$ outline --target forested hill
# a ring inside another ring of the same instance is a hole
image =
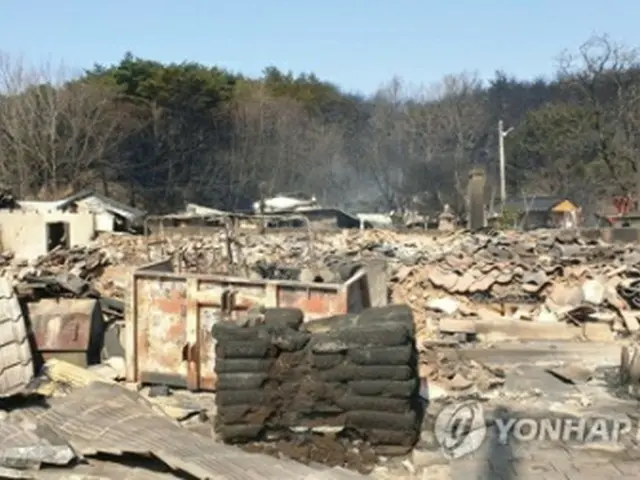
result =
[[[636,189],[635,172],[640,150],[640,77],[636,52],[602,37],[595,37],[560,58],[555,80],[521,80],[500,71],[487,83],[468,73],[444,76],[440,84],[417,91],[406,90],[401,79],[393,79],[371,99],[349,94],[311,74],[294,75],[269,66],[261,78],[252,78],[195,63],[167,65],[126,54],[118,65],[96,66],[74,81],[56,82],[50,71],[27,68],[6,56],[0,56],[0,180],[22,198],[53,198],[91,185],[108,194],[160,212],[182,207],[185,201],[225,208],[239,208],[256,198],[261,185],[269,192],[300,191],[315,195],[324,203],[362,212],[407,207],[417,196],[425,209],[437,211],[446,203],[461,211],[468,172],[473,165],[485,165],[497,195],[497,121],[515,129],[505,138],[508,188],[510,195],[559,194],[590,203]]]

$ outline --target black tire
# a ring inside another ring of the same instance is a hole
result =
[[[218,375],[222,374],[241,373],[267,373],[273,364],[273,359],[229,359],[219,358],[221,359],[216,359],[215,370]]]
[[[270,338],[270,332],[264,327],[259,326],[251,327],[242,327],[232,322],[221,321],[214,324],[211,331],[212,336],[219,341],[231,340],[234,341],[251,341],[261,339],[265,340]]]
[[[308,333],[300,332],[290,329],[284,332],[274,333],[270,342],[281,350],[289,352],[302,350],[308,343],[311,337]]]
[[[311,359],[312,366],[320,370],[327,370],[336,367],[344,362],[346,358],[343,354],[333,354],[329,353],[327,354],[312,354]]]
[[[335,403],[337,399],[346,394],[346,385],[339,383],[320,382],[322,381],[313,380],[301,381],[295,389],[295,398],[290,400],[289,405],[293,406],[309,405],[313,408],[319,404],[330,404],[334,407],[329,411],[342,411]]]
[[[376,429],[360,429],[359,432],[366,441],[372,445],[395,445],[407,447],[408,446],[413,447],[417,442],[419,438],[419,430],[415,429],[413,430],[403,431]]]
[[[365,326],[382,322],[399,323],[414,329],[414,322],[413,313],[409,306],[405,305],[387,305],[389,306],[367,308],[358,314],[357,324],[360,326]]]
[[[216,392],[216,404],[218,408],[222,407],[242,405],[255,405],[259,406],[265,403],[266,396],[263,390],[229,390],[223,391]]]
[[[394,413],[404,413],[409,411],[411,407],[409,398],[402,399],[398,398],[392,398],[348,395],[344,395],[336,400],[337,405],[347,411],[374,411]]]
[[[239,390],[249,390],[261,388],[268,379],[268,375],[264,373],[227,373],[218,375],[216,386],[216,391]]]
[[[244,424],[255,425],[264,424],[269,417],[273,414],[274,409],[265,406],[245,405],[237,405],[233,406],[226,406],[217,410],[216,422],[223,425]]]
[[[226,443],[244,443],[250,441],[259,440],[262,436],[265,427],[262,425],[221,425],[216,428],[217,435]]]
[[[408,366],[357,366],[353,368],[353,373],[352,380],[376,380],[399,381],[409,380],[415,376],[415,370]]]
[[[353,366],[349,365],[340,365],[331,369],[318,371],[318,375],[321,380],[330,383],[335,382],[339,383],[342,382],[346,382],[350,381],[354,379],[354,373]]]
[[[320,376],[324,381],[333,382],[337,382],[365,380],[401,381],[408,380],[415,376],[414,370],[407,366],[363,366],[341,365],[332,369],[319,372]]]
[[[266,358],[269,352],[271,347],[271,343],[265,340],[245,341],[226,340],[217,343],[216,348],[216,356],[220,358],[232,358],[253,359]]]
[[[404,381],[368,380],[358,380],[349,382],[349,392],[355,395],[379,397],[398,398],[412,398],[417,396],[419,385],[418,377],[410,380]]]
[[[312,336],[310,342],[312,352],[319,354],[337,354],[348,351],[349,346],[338,335],[326,334],[318,334]]]
[[[300,309],[294,308],[268,308],[264,313],[264,324],[270,327],[284,327],[296,330],[302,325],[304,318],[304,314]]]
[[[335,336],[351,347],[364,346],[384,346],[388,347],[405,345],[413,342],[412,330],[407,326],[400,323],[393,323],[381,322],[374,325],[361,326],[342,329],[333,333]]]
[[[348,426],[358,429],[367,428],[372,429],[405,431],[418,430],[419,426],[419,421],[417,413],[414,410],[406,413],[394,413],[363,411],[352,411],[347,413],[347,422]]]
[[[343,315],[337,315],[329,317],[308,321],[302,325],[301,329],[308,332],[316,334],[321,333],[326,333],[336,329],[349,327],[357,325],[358,316],[354,314],[345,314]]]
[[[410,344],[404,346],[392,347],[376,347],[365,349],[350,349],[348,352],[349,359],[354,363],[360,365],[410,365],[416,358],[414,345]]]
[[[316,412],[309,414],[293,411],[287,412],[282,416],[282,425],[288,427],[298,427],[298,426],[310,428],[317,427],[324,427],[328,426],[333,427],[342,427],[346,425],[347,419],[347,414],[338,412],[321,414]]]

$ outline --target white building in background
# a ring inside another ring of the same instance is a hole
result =
[[[285,212],[300,211],[311,208],[318,208],[319,205],[315,196],[308,196],[302,193],[294,192],[296,193],[290,193],[280,194],[264,200],[264,211],[271,213],[281,211]],[[261,209],[261,201],[257,201],[253,203],[253,209],[255,213],[260,213]]]

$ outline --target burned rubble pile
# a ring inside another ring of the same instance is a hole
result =
[[[296,309],[265,309],[236,322],[219,322],[212,329],[216,340],[217,408],[216,429],[225,442],[247,444],[268,451],[275,442],[279,451],[287,453],[297,459],[366,470],[375,464],[376,455],[392,456],[407,454],[418,440],[422,414],[412,313],[407,307],[396,305],[365,310],[357,315],[343,315],[302,323],[303,313]]]
[[[150,255],[143,242],[125,237],[118,239],[120,252],[138,248],[138,253],[127,253],[128,258],[138,258],[140,262],[166,255],[173,255],[185,271],[217,272],[261,278],[341,282],[368,259],[384,259],[387,263],[393,302],[409,304],[413,308],[418,338],[430,338],[443,319],[488,319],[505,318],[546,323],[567,323],[580,325],[587,322],[611,325],[613,331],[627,332],[637,330],[636,312],[640,303],[636,279],[640,279],[640,249],[634,245],[611,245],[598,240],[586,240],[573,231],[554,231],[483,233],[473,234],[463,231],[440,235],[373,231],[345,231],[338,233],[267,233],[262,235],[237,233],[229,250],[224,233],[198,237],[174,236],[154,241]],[[472,334],[473,327],[462,330]]]
[[[100,279],[106,267],[116,262],[108,250],[97,244],[87,246],[77,246],[66,250],[57,248],[31,262],[21,261],[14,261],[11,253],[5,253],[4,260],[2,264],[4,276],[9,276],[14,279],[20,291],[31,294],[35,298],[44,296],[79,297],[100,297],[97,286],[102,294],[119,298],[124,298],[124,290],[115,292],[106,285],[100,284]]]
[[[73,344],[75,349],[81,350],[87,348],[89,359],[117,357],[123,359],[122,333],[124,326],[124,302],[125,292],[123,288],[116,288],[113,283],[104,281],[103,273],[105,268],[112,264],[113,258],[106,250],[97,245],[73,247],[69,250],[57,249],[29,264],[19,263],[9,272],[5,272],[5,276],[12,277],[18,297],[28,310],[31,324],[37,343],[48,344],[49,324],[52,318],[63,318],[67,329],[77,321],[76,329],[83,334],[77,336],[67,347]]]
[[[472,234],[460,231],[445,235],[414,234],[372,230],[363,232],[317,233],[236,233],[230,245],[224,232],[205,236],[170,235],[162,237],[103,235],[91,246],[53,252],[31,265],[15,264],[5,257],[5,269],[23,283],[51,290],[61,289],[52,279],[62,273],[87,281],[91,286],[83,291],[99,291],[102,297],[124,300],[128,278],[123,272],[119,277],[107,275],[120,266],[124,269],[171,257],[176,271],[226,274],[245,277],[342,283],[369,259],[383,259],[387,262],[392,301],[412,306],[419,338],[430,338],[442,320],[511,318],[549,324],[567,322],[580,325],[585,322],[609,323],[615,331],[634,331],[638,328],[636,312],[640,303],[640,248],[632,245],[610,245],[600,241],[590,241],[568,231],[510,232],[492,234]]]
[[[582,239],[574,232],[555,232],[548,231],[533,234],[511,233],[466,236],[450,251],[438,259],[426,262],[420,267],[402,266],[394,273],[396,300],[408,302],[415,310],[426,312],[425,321],[434,327],[440,322],[452,318],[476,318],[480,320],[504,318],[550,323],[566,322],[577,325],[592,322],[610,324],[613,331],[630,333],[638,330],[639,301],[640,269],[640,249],[634,245],[612,245]]]

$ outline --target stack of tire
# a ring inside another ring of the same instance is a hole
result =
[[[416,349],[413,316],[410,308],[403,304],[368,309],[357,315],[348,315],[309,322],[302,328],[313,333],[309,346],[314,366],[319,370],[318,374],[326,382],[343,385],[343,392],[335,401],[346,413],[346,426],[348,430],[372,445],[378,454],[388,456],[408,454],[418,440],[423,416],[423,404],[419,394],[418,354]]]
[[[243,324],[224,322],[215,325],[212,333],[216,339],[217,407],[216,430],[222,440],[233,443],[274,438],[283,439],[284,432],[315,431],[340,430],[343,438],[364,440],[381,455],[401,455],[410,451],[418,438],[422,417],[413,318],[410,308],[401,305],[368,309],[356,315],[343,315],[302,323],[303,313],[295,309],[266,309],[258,322]]]
[[[216,340],[216,360],[215,369],[217,378],[216,391],[217,416],[216,423],[216,432],[223,441],[230,443],[237,443],[261,440],[270,428],[279,429],[281,409],[276,397],[280,388],[280,380],[276,368],[278,359],[283,352],[303,349],[308,342],[309,336],[298,331],[305,315],[301,310],[292,308],[274,308],[263,310],[256,318],[253,314],[240,322],[220,322],[214,325],[212,334]]]

